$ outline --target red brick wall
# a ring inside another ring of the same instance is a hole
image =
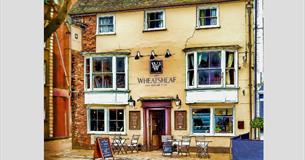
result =
[[[90,144],[90,137],[87,133],[87,112],[86,107],[84,103],[84,57],[78,52],[72,50],[72,92],[73,90],[72,97],[72,147],[76,149],[80,148],[85,149],[92,149],[92,146]],[[82,51],[91,52],[95,52],[96,46],[96,39],[95,35],[96,31],[96,20],[95,16],[89,16],[87,17],[83,17],[83,22],[87,27],[83,30],[82,35]]]

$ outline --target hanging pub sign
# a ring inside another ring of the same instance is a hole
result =
[[[153,74],[161,74],[163,71],[163,61],[161,60],[151,60],[150,63],[150,73]]]
[[[96,140],[94,154],[94,159],[96,158],[100,158],[104,159],[106,158],[110,158],[114,159],[110,141],[108,137],[107,138],[97,137]]]

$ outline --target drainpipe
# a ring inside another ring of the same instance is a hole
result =
[[[255,6],[254,10],[255,8],[255,12],[254,19],[255,19],[254,24],[255,22],[254,27],[255,36],[254,39],[254,46],[255,44],[254,49],[255,47],[254,56],[254,86],[254,101],[255,107],[254,105],[255,111],[254,118],[258,117],[257,116],[257,111],[258,107],[257,102],[257,27],[258,15],[257,11],[258,13],[258,0],[253,1],[255,2]],[[259,130],[255,129],[255,138],[258,138],[258,131]]]
[[[252,107],[252,37],[251,33],[252,35],[251,29],[252,31],[251,19],[252,5],[251,0],[248,0],[246,6],[248,13],[248,41],[249,59],[249,111],[250,119],[249,124],[250,128],[249,137],[252,138],[253,133],[252,129],[253,130],[250,125],[251,121],[253,117],[252,114],[253,114]]]

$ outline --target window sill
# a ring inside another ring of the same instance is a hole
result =
[[[110,32],[108,33],[96,33],[96,36],[105,36],[116,35],[116,33],[114,32]]]
[[[88,93],[96,92],[111,93],[128,93],[131,91],[129,90],[86,90],[83,92]]]
[[[207,29],[212,29],[221,28],[221,26],[219,25],[215,25],[213,26],[198,26],[197,25],[196,30]]]
[[[142,31],[145,32],[149,32],[162,31],[166,31],[168,29],[166,28],[157,28],[155,29],[146,29]]]
[[[128,135],[127,134],[126,132],[116,132],[118,133],[112,132],[87,132],[88,135],[119,135],[117,134],[124,136]]]
[[[205,88],[189,88],[185,89],[185,91],[189,91],[204,90],[237,90],[241,88],[237,87],[207,87]]]
[[[201,136],[208,137],[233,137],[237,135],[231,133],[225,134],[226,133],[221,134],[220,133],[216,134],[190,134],[191,137]]]

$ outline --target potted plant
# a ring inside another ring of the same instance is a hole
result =
[[[254,128],[256,133],[257,129],[263,129],[264,125],[264,121],[263,118],[259,117],[257,117],[253,119],[250,124],[251,124],[251,128]]]

